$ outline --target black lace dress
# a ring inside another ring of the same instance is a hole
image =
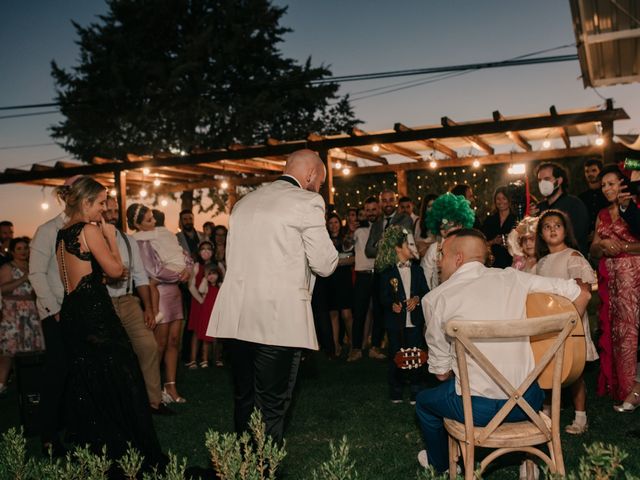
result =
[[[165,464],[165,457],[162,453],[151,417],[148,398],[139,364],[128,337],[115,311],[103,280],[103,271],[91,253],[80,251],[79,236],[85,224],[77,223],[59,231],[56,242],[56,252],[61,242],[67,254],[91,263],[92,272],[82,278],[74,290],[68,292],[68,283],[64,277],[65,291],[60,318],[69,370],[66,393],[66,405],[70,431],[75,433],[78,445],[89,444],[94,451],[100,451],[106,444],[108,455],[114,460],[120,458],[126,451],[128,442],[145,456],[145,466]],[[58,258],[65,278],[64,251]]]

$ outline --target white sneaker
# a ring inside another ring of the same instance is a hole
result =
[[[533,466],[533,480],[538,480],[539,478],[540,473],[539,468],[537,464],[529,460],[525,460],[521,463],[519,471],[519,480],[530,480],[527,476],[527,462],[531,462]]]
[[[417,456],[417,459],[419,463],[423,468],[427,468],[429,465],[426,449],[424,449],[419,452]]]

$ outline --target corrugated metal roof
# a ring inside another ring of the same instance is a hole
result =
[[[571,11],[582,73],[584,87],[597,87],[636,82],[640,81],[640,2],[636,0],[570,0]]]

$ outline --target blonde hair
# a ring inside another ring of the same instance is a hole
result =
[[[57,187],[54,191],[57,196],[65,205],[65,215],[71,216],[81,210],[83,201],[86,200],[91,203],[95,202],[99,194],[107,190],[104,186],[89,176],[79,176],[70,184]]]

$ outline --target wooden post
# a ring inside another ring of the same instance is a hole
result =
[[[187,190],[183,191],[180,198],[181,198],[181,210],[192,210],[193,208],[193,196],[194,198],[193,190]]]
[[[399,197],[403,197],[408,195],[407,180],[406,170],[399,168],[396,172],[397,192]]]
[[[613,131],[614,125],[612,120],[601,121],[602,129],[602,137],[604,141],[602,152],[602,160],[604,165],[615,163],[615,145],[613,139]],[[606,110],[613,110],[613,100],[610,98],[606,100]]]
[[[118,204],[120,223],[121,231],[126,233],[127,229],[127,224],[126,213],[127,207],[126,203],[127,199],[126,190],[127,190],[126,171],[115,171],[114,176],[116,195],[116,199]]]
[[[613,136],[613,122],[609,121],[602,121],[602,138],[604,139],[604,143],[602,149],[602,158],[603,164],[610,164],[615,163],[615,146]]]
[[[327,212],[334,205],[333,164],[332,158],[328,154],[328,150],[321,150],[317,152],[323,161],[327,170],[327,174],[326,179],[324,184],[321,188],[320,194],[324,197],[327,208]]]
[[[230,216],[233,207],[237,201],[237,192],[235,183],[228,181],[228,191],[227,208],[227,212]]]

